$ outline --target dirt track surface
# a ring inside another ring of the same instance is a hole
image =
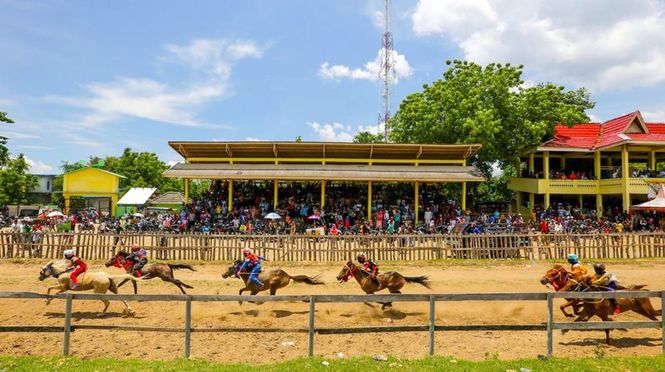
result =
[[[538,281],[551,263],[505,265],[451,266],[447,264],[410,265],[386,265],[383,270],[397,270],[406,275],[428,275],[432,282],[432,292],[418,285],[406,285],[404,293],[535,292],[545,290]],[[192,333],[192,357],[218,361],[264,363],[302,356],[307,354],[307,333]],[[183,356],[183,333],[85,330],[72,332],[71,353],[81,357],[125,357],[155,359],[171,359]],[[546,333],[542,331],[493,332],[489,331],[459,332],[437,332],[436,353],[474,360],[490,357],[509,359],[535,357],[546,352]],[[203,328],[226,327],[307,327],[309,306],[304,303],[268,303],[260,305],[247,303],[193,303],[193,327]],[[425,356],[428,348],[427,332],[336,335],[316,335],[315,354],[336,359],[338,352],[348,356],[381,354],[412,358]],[[441,302],[437,304],[437,324],[538,324],[546,321],[546,301],[530,302]],[[393,311],[381,311],[379,306],[372,307],[362,304],[316,304],[316,323],[318,327],[401,325],[426,325],[428,321],[428,303],[396,303]],[[95,324],[182,327],[184,323],[184,303],[144,302],[130,304],[137,314],[132,318],[122,318],[123,304],[113,301],[105,318],[97,318],[102,306],[100,301],[74,301],[73,324]],[[47,307],[42,300],[0,300],[0,325],[63,325],[64,301],[56,300]],[[62,333],[3,333],[0,339],[0,355],[56,355],[62,352]],[[317,265],[302,267],[284,267],[289,274],[321,274],[326,286],[293,284],[281,290],[278,294],[363,294],[355,282],[339,283],[334,279],[342,265]],[[612,331],[613,344],[603,348],[605,354],[614,356],[655,355],[661,353],[661,329]],[[237,279],[223,280],[220,275],[227,265],[206,264],[198,266],[198,272],[176,271],[176,277],[193,286],[192,294],[236,294],[242,283]],[[0,290],[44,292],[47,283],[36,280],[42,264],[1,261]],[[555,356],[592,357],[596,355],[604,338],[603,331],[571,332],[565,335],[555,332],[554,350]],[[650,263],[608,264],[609,271],[615,272],[624,283],[647,283],[652,290],[665,289],[665,261]],[[179,294],[176,287],[156,279],[140,284],[139,293]],[[646,320],[633,312],[616,316],[616,320]],[[120,269],[107,269],[97,264],[90,268],[120,275]],[[556,300],[555,320],[565,319],[558,309],[563,300]],[[131,293],[130,285],[120,288],[120,293]],[[653,300],[656,309],[660,309],[659,301]],[[267,263],[266,268],[275,267],[275,263]],[[292,341],[296,346],[281,345]]]

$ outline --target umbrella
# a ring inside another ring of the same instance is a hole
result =
[[[273,219],[271,220],[281,219],[282,217],[278,214],[274,212],[270,212],[263,218],[268,219]]]
[[[51,218],[54,217],[64,217],[66,216],[62,213],[58,211],[53,211],[49,213],[48,212],[47,217]]]
[[[144,215],[140,213],[136,213],[132,214],[133,217],[144,218]]]
[[[313,214],[308,217],[308,220],[319,220],[321,217],[319,215]]]

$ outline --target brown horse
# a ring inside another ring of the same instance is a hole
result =
[[[78,276],[79,287],[72,290],[76,291],[83,291],[92,290],[96,293],[105,293],[110,290],[114,295],[118,293],[115,280],[123,279],[135,281],[139,279],[127,274],[111,276],[104,272],[92,272],[86,271]],[[50,262],[44,266],[40,272],[39,280],[42,281],[49,277],[57,278],[58,283],[47,288],[47,296],[53,289],[57,290],[57,294],[71,290],[72,284],[70,276],[68,275],[70,267],[68,261],[60,260]],[[134,312],[126,301],[122,301],[126,308],[123,312],[123,315],[133,315]],[[110,304],[109,300],[102,300],[104,307],[102,314],[106,312]],[[52,298],[46,300],[47,305],[51,302]]]
[[[245,284],[245,287],[239,290],[239,295],[242,295],[243,292],[249,290],[251,295],[255,295],[261,291],[270,290],[270,295],[275,295],[277,290],[286,286],[290,283],[291,280],[300,283],[304,283],[310,285],[320,285],[325,284],[318,279],[319,275],[313,277],[309,277],[304,275],[296,275],[292,276],[280,269],[259,272],[258,279],[263,283],[263,287],[249,281],[250,273],[246,271],[244,272],[239,272],[243,261],[238,260],[234,262],[234,264],[228,268],[226,272],[221,275],[224,279],[235,276],[239,276]]]
[[[602,321],[613,321],[609,316],[613,314],[614,307],[610,299],[585,299],[576,301],[582,302],[582,309],[574,322],[582,322],[587,321],[594,316],[598,316]],[[657,316],[662,316],[662,310],[655,310],[653,307],[649,298],[616,298],[616,302],[622,312],[632,311],[644,316],[653,321],[658,321]],[[559,287],[561,291],[576,292],[605,291],[607,289],[591,285],[591,276],[575,279],[568,275],[566,280],[561,282],[563,286]],[[627,287],[620,286],[618,290],[641,291],[648,291],[645,285],[632,285]],[[605,330],[606,338],[606,343],[610,344],[610,330]],[[560,271],[565,271],[561,265],[555,265],[555,270]],[[562,334],[568,331],[563,329]]]
[[[191,265],[185,264],[175,264],[153,263],[144,266],[141,270],[141,279],[148,279],[159,278],[164,281],[172,283],[178,287],[184,295],[186,293],[183,287],[190,289],[194,288],[192,286],[188,285],[174,277],[173,270],[180,269],[187,269],[192,271],[196,271]],[[133,274],[132,269],[135,262],[129,259],[130,253],[119,251],[114,257],[105,264],[106,268],[112,266],[125,269],[128,274]],[[130,279],[125,279],[117,285],[118,289]],[[134,294],[137,294],[137,285],[135,281],[132,281],[134,290]]]
[[[551,285],[556,292],[561,291],[567,284],[572,283],[573,275],[565,269],[563,265],[555,264],[553,268],[547,271],[540,281],[544,285]],[[583,306],[580,300],[576,299],[566,299],[566,303],[560,306],[560,309],[566,317],[573,317],[580,314],[580,312]],[[574,315],[569,313],[565,309],[568,307],[572,307]],[[582,278],[575,278],[576,282]]]
[[[409,277],[403,276],[397,272],[387,272],[378,274],[375,280],[372,275],[353,263],[352,261],[348,261],[338,274],[337,279],[342,282],[346,282],[352,275],[360,285],[362,290],[367,294],[373,294],[384,289],[388,289],[390,293],[394,293],[399,294],[404,285],[408,283],[417,283],[429,289],[431,289],[427,276]],[[392,307],[392,302],[382,303],[382,309],[388,307]]]

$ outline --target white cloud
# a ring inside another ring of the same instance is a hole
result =
[[[321,64],[318,71],[319,76],[325,79],[331,79],[338,80],[344,78],[349,78],[355,80],[366,80],[375,81],[379,79],[379,75],[381,71],[382,50],[379,50],[375,59],[364,64],[363,68],[351,68],[345,65],[330,65],[329,61]],[[392,57],[394,61],[395,70],[394,83],[398,82],[400,78],[405,78],[413,75],[413,70],[404,55],[400,54],[396,51],[392,51]]]
[[[246,58],[260,58],[263,52],[251,41],[241,41],[231,42],[224,40],[212,40],[200,39],[185,45],[168,44],[164,47],[168,55],[160,57],[161,61],[182,64],[190,68],[197,78],[193,83],[183,86],[176,86],[146,78],[119,77],[110,82],[96,82],[83,86],[88,94],[82,97],[48,96],[44,99],[50,102],[83,107],[87,112],[77,119],[81,126],[94,126],[125,118],[138,118],[158,122],[191,127],[221,127],[197,119],[198,110],[201,105],[223,97],[228,91],[228,81],[235,63]]]
[[[13,100],[4,98],[0,98],[0,106],[10,106],[15,104],[16,102]],[[1,111],[1,107],[0,109]]]
[[[15,145],[16,148],[27,150],[31,150],[44,151],[53,150],[54,148],[50,146],[38,145]]]
[[[255,142],[264,141],[268,141],[264,139],[255,138],[257,137],[253,137],[249,136],[251,137],[247,137],[246,136],[245,141],[251,141]]]
[[[539,80],[567,81],[599,91],[652,85],[665,80],[665,15],[665,3],[657,0],[623,1],[584,1],[564,0],[560,1],[540,0],[526,1],[508,0],[467,0],[463,1],[447,0],[420,0],[412,14],[413,30],[418,36],[441,35],[451,39],[462,49],[466,59],[480,63],[505,62],[523,64],[529,69],[530,77]]]
[[[324,123],[312,122],[307,124],[314,130],[318,140],[326,142],[352,142],[355,134],[350,125],[344,125],[340,123]]]
[[[385,132],[385,123],[381,123],[377,125],[361,126],[358,127],[358,132],[368,132],[374,135],[380,134],[384,134]]]
[[[26,157],[25,159],[27,164],[29,165],[29,173],[36,174],[40,174],[49,173],[53,171],[54,169],[53,167],[43,162],[38,160],[34,160]]]
[[[38,139],[42,137],[36,135],[30,134],[23,132],[9,131],[3,130],[1,131],[0,132],[0,136],[2,136],[15,140],[36,139]]]
[[[643,117],[646,122],[663,123],[665,123],[665,109],[661,110],[643,111],[641,111],[641,113]]]

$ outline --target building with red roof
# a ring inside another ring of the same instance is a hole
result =
[[[569,205],[592,211],[598,216],[617,208],[627,212],[633,202],[646,200],[650,189],[650,184],[665,182],[665,171],[660,171],[658,165],[665,160],[665,123],[646,123],[638,110],[600,123],[582,123],[569,126],[560,124],[556,126],[553,137],[528,153],[523,159],[523,176],[509,180],[509,188],[517,193],[518,210],[531,211],[538,207],[549,208],[550,206]]]

